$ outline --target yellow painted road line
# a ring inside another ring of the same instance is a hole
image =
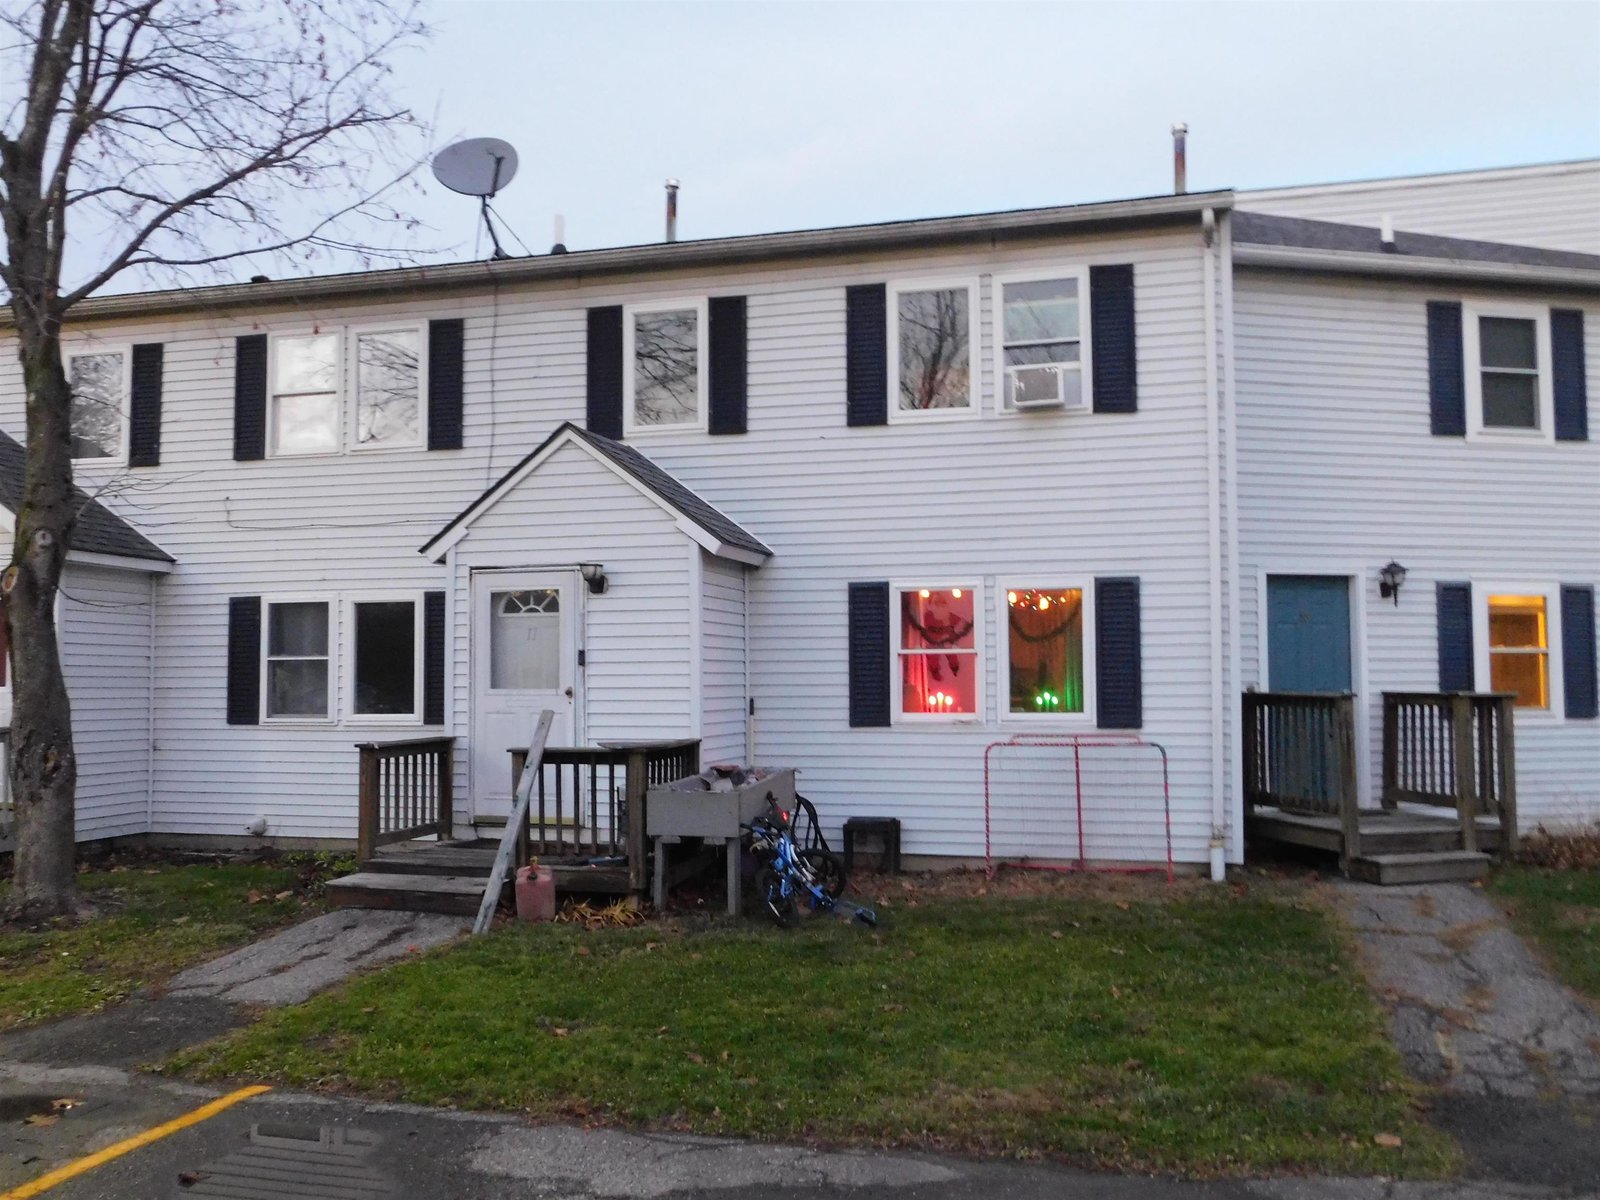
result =
[[[0,1200],[26,1200],[128,1153],[207,1120],[239,1102],[271,1090],[268,1086],[255,1085],[232,1092],[179,1117],[58,1168],[30,1182],[0,1195]]]

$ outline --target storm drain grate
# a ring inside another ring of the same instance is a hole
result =
[[[302,1126],[262,1123],[251,1128],[247,1146],[180,1179],[176,1196],[242,1200],[383,1200],[394,1195],[392,1182],[366,1162],[381,1140],[370,1132],[335,1126]]]

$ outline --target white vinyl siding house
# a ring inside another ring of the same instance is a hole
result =
[[[95,346],[160,347],[159,463],[92,468],[130,483],[106,500],[177,561],[138,608],[69,613],[88,637],[132,637],[111,625],[144,620],[146,679],[134,653],[120,703],[144,686],[145,763],[83,830],[237,838],[258,821],[285,842],[354,837],[358,743],[453,735],[456,831],[505,811],[510,747],[523,743],[530,711],[557,711],[553,745],[697,737],[704,761],[792,765],[831,833],[849,816],[899,817],[906,854],[971,860],[984,854],[985,749],[1014,736],[1127,729],[1164,748],[1170,767],[1172,849],[1179,864],[1242,860],[1241,691],[1267,685],[1263,600],[1271,576],[1335,576],[1351,581],[1353,680],[1370,727],[1362,762],[1370,793],[1378,776],[1378,691],[1438,688],[1435,582],[1534,589],[1600,583],[1595,441],[1430,434],[1428,302],[1583,307],[1590,365],[1600,360],[1596,277],[1580,262],[1557,293],[1247,265],[1231,235],[1228,192],[852,231],[608,251],[490,264],[504,277],[403,273],[92,301],[76,334]],[[1518,761],[1527,822],[1599,811],[1596,723],[1518,717]],[[275,454],[273,346],[315,330],[337,332],[338,363],[294,396],[324,398],[319,453]],[[1103,858],[1151,863],[1166,853],[1159,797],[1100,783],[1084,839]],[[962,588],[971,626],[921,676],[902,666],[900,595]],[[881,719],[857,719],[852,590],[869,585],[890,597],[879,634],[889,648]],[[372,331],[417,347],[416,388],[385,375],[386,437],[364,443],[359,339]],[[79,729],[101,760],[135,769],[137,731],[82,712]],[[1097,597],[1111,583],[1137,603],[1133,646],[1102,647]],[[327,637],[272,642],[274,603],[325,605]],[[325,681],[326,704],[277,713],[272,674]],[[410,657],[413,670],[364,679],[362,628]],[[0,427],[20,432],[24,410],[14,357],[0,356]],[[229,415],[244,363],[257,372],[260,429]],[[1007,400],[1007,374],[1042,364],[1056,379],[1029,378],[1027,396],[1062,401],[1020,411]],[[1392,558],[1410,569],[1398,606],[1376,597],[1376,572]],[[429,391],[459,349],[460,404],[454,416]],[[1078,614],[1074,633],[1012,612],[1023,601]],[[1033,799],[1045,821],[1068,816],[1048,781]],[[923,405],[900,406],[902,372],[921,373]],[[654,376],[640,375],[639,331],[658,341]],[[442,613],[437,677],[431,674],[429,613]],[[1007,293],[1036,310],[1007,325]],[[1527,370],[1513,354],[1488,365],[1505,375]]]

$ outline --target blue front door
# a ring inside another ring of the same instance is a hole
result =
[[[1269,576],[1267,581],[1268,689],[1275,692],[1349,692],[1352,688],[1349,580],[1341,576]]]

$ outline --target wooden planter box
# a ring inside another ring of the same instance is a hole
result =
[[[742,826],[766,812],[769,795],[786,809],[792,809],[795,799],[795,771],[791,769],[775,770],[764,779],[737,786],[730,790],[708,790],[698,785],[698,775],[650,789],[647,796],[646,831],[648,836],[672,838],[696,837],[721,840],[739,839]]]

